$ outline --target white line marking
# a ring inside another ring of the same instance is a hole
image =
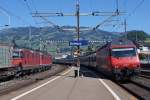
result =
[[[62,76],[58,76],[54,78],[43,84],[32,89],[24,93],[20,94],[20,95],[13,98],[10,100],[17,100],[22,97],[30,93],[35,91],[40,88],[52,82],[61,77]],[[63,75],[64,75],[70,72],[72,68],[71,69],[62,74]]]
[[[116,100],[121,100],[119,96],[106,84],[102,79],[98,79],[106,88],[114,97]]]
[[[119,96],[106,84],[103,80],[104,79],[98,79],[106,88],[114,97],[116,100],[121,100]],[[94,74],[97,76],[95,73]]]

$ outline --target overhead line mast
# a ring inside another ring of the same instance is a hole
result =
[[[77,22],[77,32],[78,42],[79,44],[80,36],[80,9],[79,0],[77,0],[76,8],[77,12],[76,10]],[[80,58],[79,60],[80,52],[80,46],[78,44],[77,57],[77,67],[81,67],[80,66]],[[78,77],[79,75],[79,68],[78,69]]]

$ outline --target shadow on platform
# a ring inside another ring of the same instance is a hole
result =
[[[105,76],[101,73],[92,68],[93,69],[89,68],[86,68],[88,67],[81,66],[80,69],[80,76],[86,77],[95,78],[107,79],[111,80],[109,78]]]

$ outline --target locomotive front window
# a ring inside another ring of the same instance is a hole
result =
[[[19,58],[20,56],[19,52],[15,51],[13,53],[13,58]]]
[[[16,51],[14,51],[13,54],[13,58],[23,58],[24,57],[22,52]]]
[[[112,49],[112,51],[111,55],[114,57],[131,57],[136,56],[136,52],[135,48],[114,48],[116,49]]]

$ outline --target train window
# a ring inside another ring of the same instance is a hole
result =
[[[13,53],[13,58],[23,58],[24,57],[23,52],[15,51]]]
[[[13,58],[19,58],[20,56],[19,51],[14,51],[13,54]]]
[[[111,55],[115,57],[129,57],[136,56],[136,52],[135,48],[114,48],[116,49],[112,49]]]

